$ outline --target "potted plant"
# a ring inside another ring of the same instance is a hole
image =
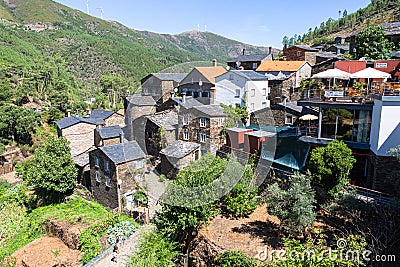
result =
[[[355,82],[353,86],[353,90],[354,88],[357,92],[358,97],[359,95],[358,101],[361,103],[365,95],[365,90],[364,86],[367,85],[363,82]]]

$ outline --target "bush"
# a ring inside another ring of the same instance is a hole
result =
[[[254,211],[257,207],[259,202],[257,198],[257,188],[253,186],[242,184],[237,184],[230,193],[226,198],[225,196],[225,202],[227,210],[231,212],[235,215],[241,217],[249,214]]]
[[[342,191],[347,184],[349,184],[349,174],[356,160],[352,155],[351,149],[342,141],[334,141],[329,143],[326,147],[319,147],[314,149],[311,153],[309,164],[309,169],[312,175],[317,181],[321,183],[331,196],[334,196]]]
[[[268,206],[268,211],[271,215],[275,215],[280,219],[283,230],[291,234],[295,234],[303,232],[306,228],[311,226],[315,220],[316,216],[315,209],[315,193],[312,189],[310,180],[307,176],[297,173],[291,178],[288,190],[281,189],[277,183],[268,186],[267,190],[268,194],[265,199]]]
[[[126,239],[134,233],[137,227],[133,222],[129,221],[125,221],[118,223],[113,226],[110,226],[107,231],[108,239],[109,244],[115,244],[117,240],[122,241],[126,240]]]
[[[239,251],[225,251],[225,252],[217,256],[215,260],[215,266],[222,267],[255,267],[257,266],[257,262],[248,256],[243,253]]]
[[[131,256],[129,265],[127,266],[134,267],[165,267],[176,266],[175,261],[180,254],[177,250],[178,246],[178,243],[173,242],[169,239],[159,232],[155,231],[150,232],[145,234],[142,239],[143,239],[139,247],[139,251],[135,254]]]

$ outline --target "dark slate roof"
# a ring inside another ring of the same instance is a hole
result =
[[[390,57],[392,58],[399,59],[400,57],[400,51],[397,51],[389,53]]]
[[[101,147],[99,149],[112,161],[117,164],[145,158],[146,155],[140,147],[138,143],[135,141],[130,141],[132,142],[123,143]]]
[[[103,119],[93,118],[82,118],[74,116],[70,116],[72,117],[67,117],[60,120],[56,122],[56,126],[57,124],[58,128],[63,129],[70,127],[81,122],[87,123],[95,125],[100,125],[105,123]]]
[[[99,134],[102,139],[110,139],[120,137],[120,135],[122,132],[122,130],[120,126],[116,125],[117,126],[111,126],[99,128],[96,128],[96,130]]]
[[[252,81],[259,80],[268,80],[266,76],[252,70],[233,70],[229,71],[232,72],[241,76],[249,80],[254,80]]]
[[[224,117],[228,116],[224,113],[224,109],[219,105],[204,105],[202,106],[198,106],[194,107],[194,109],[199,111],[204,114],[205,114],[210,117]]]
[[[383,27],[386,34],[389,35],[399,35],[400,33],[400,22],[393,22],[389,23],[384,23],[379,26],[381,26]]]
[[[106,119],[108,118],[116,112],[111,111],[101,110],[92,110],[89,117],[91,118],[95,118]]]
[[[336,47],[343,50],[348,51],[349,51],[350,48],[349,45],[337,45]]]
[[[187,73],[153,73],[152,75],[161,80],[166,81],[174,81],[180,83],[187,75]]]
[[[314,110],[307,107],[297,105],[297,101],[294,101],[290,102],[286,102],[286,105],[282,103],[279,103],[277,104],[283,107],[287,107],[286,108],[298,113],[302,115],[309,114],[317,115],[318,113]]]
[[[270,55],[269,53],[267,54],[256,54],[244,55],[240,55],[234,58],[229,59],[227,62],[228,63],[244,62],[248,62],[263,61],[266,57]]]
[[[178,140],[177,140],[169,146],[161,150],[160,153],[168,157],[170,157],[180,159],[184,157],[194,151],[200,147],[200,144]]]
[[[192,108],[196,106],[200,106],[205,105],[202,103],[190,96],[186,96],[185,102],[184,103],[182,98],[173,98],[174,101],[185,108],[188,109]]]
[[[159,112],[152,115],[147,116],[148,119],[158,126],[164,128],[165,130],[172,131],[176,129],[178,124],[178,115],[176,111],[172,110],[168,110],[168,111]]]
[[[129,103],[136,106],[155,106],[156,104],[156,103],[152,96],[143,96],[139,94],[136,94],[128,96],[126,98]]]
[[[294,46],[305,50],[312,51],[320,51],[318,49],[308,46],[296,45]]]
[[[89,150],[74,157],[73,158],[74,163],[77,165],[82,168],[89,164],[89,152],[96,149],[93,147],[92,146]]]
[[[330,52],[320,52],[316,55],[319,57],[326,58],[334,58],[338,56],[336,53]]]

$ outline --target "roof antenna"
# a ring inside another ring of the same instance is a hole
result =
[[[101,14],[101,19],[105,19],[103,17],[104,11],[102,7],[98,7],[100,8],[96,8],[100,10]]]
[[[89,0],[86,0],[87,14],[90,15],[89,4]]]

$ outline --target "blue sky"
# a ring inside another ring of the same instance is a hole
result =
[[[200,30],[204,31],[206,26],[207,30],[236,40],[250,44],[281,48],[282,37],[286,35],[303,34],[311,27],[313,28],[329,18],[337,19],[339,10],[347,10],[349,14],[360,8],[367,6],[370,0],[325,0],[321,1],[311,0],[260,0],[246,1],[224,0],[205,0],[199,1],[167,0],[89,0],[90,15],[100,17],[100,6],[104,11],[104,19],[114,20],[138,30],[147,30],[159,33],[169,33],[174,34],[196,29],[200,26]],[[56,1],[66,5],[86,12],[86,0],[58,0]]]

